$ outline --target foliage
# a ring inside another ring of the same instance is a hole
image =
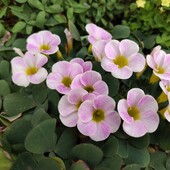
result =
[[[147,2],[144,8],[138,9],[135,3],[112,0],[102,0],[98,1],[86,0],[80,0],[79,2],[72,0],[15,0],[17,1],[4,0],[0,1],[0,35],[2,39],[7,29],[11,34],[11,38],[0,42],[0,143],[0,169],[7,170],[26,170],[30,169],[37,170],[67,170],[65,169],[75,170],[79,169],[86,170],[92,169],[97,170],[113,170],[111,169],[136,170],[140,169],[149,170],[165,170],[170,168],[170,156],[169,152],[170,148],[170,126],[168,121],[162,117],[160,109],[167,107],[167,101],[159,104],[159,111],[160,123],[157,131],[151,134],[147,134],[139,138],[134,138],[129,136],[120,128],[116,133],[112,134],[104,141],[96,142],[83,135],[75,128],[69,128],[64,126],[59,119],[58,103],[62,95],[55,91],[48,88],[45,82],[37,85],[32,84],[25,88],[19,87],[12,82],[11,75],[11,66],[10,62],[16,55],[12,47],[20,48],[24,53],[26,50],[26,38],[32,33],[45,29],[59,35],[61,39],[60,50],[63,56],[63,60],[69,61],[76,57],[82,58],[86,61],[91,61],[93,65],[93,69],[101,74],[102,78],[107,84],[109,88],[109,94],[116,102],[125,97],[130,89],[135,87],[139,87],[156,99],[162,93],[158,82],[150,85],[149,81],[152,71],[149,67],[146,69],[139,79],[135,73],[129,80],[122,80],[114,78],[111,74],[103,70],[99,64],[88,50],[87,34],[84,28],[86,23],[93,22],[101,26],[111,32],[113,38],[121,40],[125,38],[132,40],[138,43],[141,53],[145,55],[157,44],[161,44],[168,53],[169,49],[169,7],[163,7],[163,13],[158,12],[161,5],[160,1],[155,0]],[[73,43],[74,47],[69,53],[67,50],[67,40],[63,30],[68,27],[73,36],[74,41]],[[54,55],[51,55],[45,69],[50,71],[53,64],[61,60]]]

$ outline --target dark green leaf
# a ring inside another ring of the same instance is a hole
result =
[[[0,96],[5,96],[9,94],[10,93],[10,89],[8,83],[4,80],[0,80]]]
[[[116,39],[127,38],[130,34],[130,28],[127,26],[121,25],[117,25],[113,28],[112,33],[112,35],[114,39]]]
[[[13,116],[18,115],[18,114],[26,111],[36,106],[35,105],[35,104],[33,100],[26,95],[21,93],[14,93],[10,94],[6,96],[5,96],[3,105],[4,107],[4,109],[8,116]]]
[[[150,161],[150,157],[149,153],[147,149],[139,149],[135,148],[130,145],[129,144],[128,156],[125,160],[125,164],[137,164],[142,167],[147,167]]]
[[[19,119],[13,122],[10,126],[10,128],[7,132],[7,139],[9,143],[13,144],[17,144],[24,143],[24,141],[28,133],[31,129],[31,125],[30,121],[26,120],[22,118],[20,119]]]
[[[56,136],[55,132],[56,120],[54,119],[48,119],[50,120],[46,120],[40,123],[31,130],[27,136],[25,140],[25,148],[29,151],[33,153],[41,154],[47,152],[52,151],[54,149],[56,142],[57,137]]]
[[[0,19],[6,14],[7,8],[6,6],[5,6],[1,8],[0,13]]]
[[[88,166],[87,167],[86,163],[81,160],[78,161],[72,164],[71,168],[69,169],[72,170],[90,170]]]
[[[48,119],[51,119],[51,117],[46,113],[44,109],[39,109],[35,111],[32,117],[31,122],[31,123],[33,126],[34,127],[39,124],[39,123],[44,121]]]
[[[118,145],[119,145],[117,153],[120,157],[125,158],[129,157],[128,156],[128,152],[129,148],[126,140],[123,140],[119,139],[118,141]]]
[[[67,20],[65,16],[61,14],[56,14],[55,13],[54,18],[57,22],[59,24],[63,23],[67,23]]]
[[[11,10],[14,15],[23,20],[27,22],[29,19],[29,18],[28,14],[24,13],[22,12],[24,11],[17,11],[13,9]],[[23,21],[18,21],[21,22]]]
[[[17,39],[13,42],[12,46],[20,49],[23,51],[26,49],[26,39],[22,38],[18,38],[20,39]]]
[[[21,154],[16,160],[13,165],[11,170],[26,170],[30,169],[35,170],[37,168],[38,168],[36,161],[34,159],[30,153],[26,152],[22,153]]]
[[[69,157],[70,151],[73,147],[74,146],[76,145],[77,141],[77,134],[75,129],[66,129],[62,134],[56,145],[55,150],[54,150],[56,154],[63,158],[63,159],[67,159]]]
[[[170,156],[166,161],[166,169],[170,169]]]
[[[128,165],[121,170],[141,170],[141,167],[138,165],[134,165],[136,164],[132,165]]]
[[[35,170],[61,170],[59,165],[58,164],[55,160],[50,158],[45,158],[45,157],[39,161],[38,164],[38,168]],[[64,168],[63,170],[65,170]]]
[[[103,80],[107,83],[109,90],[109,95],[113,97],[113,96],[117,95],[119,88],[119,80],[115,78],[109,73],[107,75],[106,73],[103,77]]]
[[[0,37],[3,37],[5,33],[5,29],[3,25],[0,23]]]
[[[69,29],[72,35],[75,40],[80,41],[81,39],[80,40],[80,35],[78,30],[75,25],[72,21],[69,21]]]
[[[64,9],[58,4],[53,4],[55,5],[48,6],[46,10],[48,13],[52,13],[56,14],[57,12],[57,14],[62,13]]]
[[[82,160],[86,162],[89,166],[97,166],[95,165],[99,164],[103,157],[103,153],[101,149],[98,147],[92,144],[84,143],[85,144],[80,144],[75,146],[71,151],[71,158],[74,160]]]
[[[102,147],[103,152],[105,157],[113,157],[113,155],[117,153],[119,145],[118,146],[118,142],[117,138],[113,137],[115,136],[110,136],[106,142]]]
[[[167,170],[165,166],[167,157],[165,153],[163,152],[158,151],[158,152],[153,153],[149,156],[151,156],[150,167],[154,168],[156,170]]]
[[[21,31],[25,28],[26,24],[25,22],[21,21],[18,22],[13,26],[12,31],[13,33],[17,33]]]
[[[16,0],[16,2],[20,3],[24,3],[28,0]]]

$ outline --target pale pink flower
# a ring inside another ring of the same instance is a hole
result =
[[[46,79],[48,73],[47,73],[46,69],[41,66],[45,65],[47,62],[47,57],[44,55],[40,54],[36,54],[34,55],[28,52],[27,51],[23,57],[16,57],[11,60],[12,70],[12,78],[13,82],[19,86],[22,86],[27,87],[30,83],[34,84],[38,84],[42,82]]]
[[[70,59],[70,63],[77,63],[81,65],[83,69],[83,73],[84,72],[91,70],[92,70],[92,65],[91,61],[84,61],[83,59],[79,58],[75,58],[71,60]]]
[[[155,52],[156,52],[161,50],[161,46],[160,45],[156,45],[158,46],[154,47],[150,54],[150,55],[154,56]]]
[[[166,54],[163,50],[158,50],[152,55],[147,55],[147,64],[153,69],[153,73],[158,77],[161,79],[170,80],[170,54]]]
[[[92,44],[94,44],[96,41],[101,40],[106,40],[108,41],[112,39],[112,35],[108,32],[102,28],[92,23],[90,23],[86,25],[85,28],[89,35],[88,37],[88,41]]]
[[[33,54],[40,53],[42,53],[48,55],[56,53],[58,50],[59,49],[58,46],[61,42],[60,37],[58,35],[54,34],[53,34],[49,31],[43,30],[45,31],[40,31],[37,33],[35,33],[31,35],[27,38],[27,45],[26,47],[29,52]]]
[[[97,141],[101,141],[106,139],[112,133],[116,132],[118,129],[120,125],[121,121],[119,116],[115,110],[115,101],[110,97],[106,95],[99,95],[94,98],[94,100],[87,100],[83,102],[79,108],[78,113],[78,120],[77,125],[78,129],[83,135],[88,136],[93,140]]]
[[[88,93],[93,93],[91,94],[98,95],[103,94],[108,95],[108,88],[107,84],[103,81],[102,82],[102,78],[101,76],[98,72],[91,70],[89,71],[87,71],[82,74],[76,76],[73,81],[71,85],[71,89],[81,88],[85,89]]]
[[[126,133],[130,136],[135,137],[140,137],[146,134],[146,133],[150,133],[154,132],[157,128],[159,123],[159,117],[157,112],[158,110],[158,105],[156,101],[153,97],[149,95],[145,95],[144,91],[138,88],[132,88],[134,89],[129,90],[127,96],[127,100],[123,99],[121,99],[118,103],[118,111],[120,116],[123,120],[123,128]]]
[[[164,115],[168,122],[170,122],[170,92],[168,95],[168,101],[169,103],[165,112],[164,111]]]
[[[104,51],[105,47],[105,45],[109,42],[105,40],[98,40],[100,41],[95,42],[92,47],[92,52],[96,60],[97,61],[101,61],[101,60],[105,55],[105,49]]]
[[[159,83],[160,86],[163,91],[167,96],[170,91],[170,80],[166,80],[162,79]]]
[[[60,61],[56,63],[52,66],[52,73],[49,74],[47,78],[47,85],[50,89],[54,89],[58,91],[59,93],[63,94],[67,94],[71,89],[71,85],[74,78],[78,75],[82,73],[83,73],[83,69],[81,65],[77,63],[72,63],[65,61]]]
[[[78,115],[78,110],[80,106],[84,101],[88,99],[92,99],[94,98],[94,94],[93,97],[91,94],[90,98],[87,96],[88,92],[86,90],[82,89],[73,89],[66,95],[62,96],[58,104],[58,109],[60,114],[59,116],[61,121],[65,126],[69,127],[73,127],[77,125]]]
[[[101,63],[102,68],[106,71],[111,72],[112,75],[117,78],[122,79],[127,79],[131,77],[133,72],[139,72],[143,70],[145,66],[145,59],[143,55],[139,53],[139,46],[133,41],[126,39],[121,41],[120,42],[116,40],[112,40],[106,44],[105,48],[105,52],[106,56],[102,58]]]

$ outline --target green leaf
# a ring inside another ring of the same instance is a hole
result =
[[[48,6],[46,10],[46,12],[51,13],[57,14],[62,13],[64,9],[58,4],[53,4],[55,5]]]
[[[117,155],[113,155],[112,157],[108,158],[104,158],[102,161],[97,167],[101,167],[106,168],[118,170],[121,169],[123,162],[121,158]]]
[[[39,161],[38,164],[38,168],[35,170],[61,170],[59,165],[58,164],[55,160],[50,158],[45,158],[45,157]]]
[[[33,27],[34,26],[28,25],[26,27],[26,34],[30,35],[32,33]]]
[[[143,42],[144,43],[144,47],[147,49],[150,49],[154,47],[156,42],[156,36],[155,35],[151,35],[147,37],[146,37]]]
[[[134,165],[136,164],[132,165],[128,165],[121,170],[141,170],[141,167],[138,165]]]
[[[15,161],[13,165],[11,170],[24,170],[33,169],[31,170],[38,168],[36,161],[34,159],[30,153],[26,152],[22,153],[21,153],[17,159]]]
[[[103,77],[103,80],[107,83],[109,90],[109,96],[113,97],[113,96],[117,95],[119,88],[119,84],[120,84],[118,79],[113,77],[109,72],[107,75],[106,73]]]
[[[23,118],[19,119],[15,121],[10,125],[10,129],[7,132],[7,139],[9,143],[14,144],[19,144],[24,143],[24,141],[28,133],[31,129],[31,125],[30,121],[27,120]]]
[[[37,14],[36,21],[36,26],[42,28],[44,25],[46,21],[45,17],[46,15],[45,11],[41,11]]]
[[[19,3],[23,3],[27,2],[27,0],[14,0]]]
[[[42,84],[34,85],[32,88],[32,93],[34,101],[38,104],[41,104],[46,100],[47,96],[47,88],[45,84],[44,83],[40,83]]]
[[[115,154],[117,153],[119,145],[118,146],[118,142],[117,138],[113,137],[115,136],[110,136],[106,142],[102,147],[103,152],[105,157],[111,157]]]
[[[24,20],[26,23],[29,19],[29,15],[28,14],[23,12],[24,11],[19,11],[12,9],[11,12],[20,19]],[[21,22],[23,21],[18,21]]]
[[[78,161],[72,164],[71,168],[69,169],[72,170],[90,170],[88,166],[87,167],[86,163],[81,160]]]
[[[95,165],[99,164],[103,157],[103,153],[101,149],[98,147],[92,144],[84,143],[85,144],[80,144],[75,146],[71,151],[70,155],[73,160],[82,160],[86,162],[89,166],[97,166]]]
[[[112,35],[114,39],[118,39],[125,38],[129,37],[130,33],[130,28],[127,26],[121,25],[117,25],[113,28],[112,33]]]
[[[90,7],[87,3],[85,4],[78,3],[74,1],[72,1],[74,2],[70,4],[73,8],[74,13],[78,13],[78,14],[86,12]]]
[[[30,131],[25,140],[25,148],[29,151],[33,153],[39,154],[43,154],[43,153],[52,151],[54,149],[56,142],[57,137],[56,136],[55,132],[56,120],[54,119],[50,119],[42,122],[36,126]]]
[[[76,145],[77,141],[77,134],[75,129],[65,129],[65,130],[62,134],[56,145],[54,152],[58,155],[64,159],[67,159],[69,156],[70,151],[73,147],[74,146]]]
[[[12,163],[12,161],[7,158],[4,151],[0,148],[0,161],[1,159],[0,168],[2,170],[7,170],[11,169]]]
[[[166,154],[166,153],[159,151],[156,152],[151,154],[150,157],[151,155],[150,167],[154,168],[156,170],[167,170],[165,166],[167,157]]]
[[[0,13],[0,19],[6,14],[7,8],[6,6],[5,6],[1,8]]]
[[[18,115],[18,114],[26,111],[36,106],[35,105],[35,104],[33,100],[26,95],[21,93],[11,93],[13,94],[8,94],[10,95],[5,96],[3,105],[4,109],[4,110],[7,114],[9,116],[13,116]]]
[[[10,89],[8,83],[4,80],[0,80],[0,96],[5,96],[9,94],[10,93]]]
[[[42,3],[38,0],[28,0],[28,3],[32,6],[40,10],[44,10],[44,7]]]
[[[63,23],[67,23],[67,20],[65,16],[61,14],[56,14],[55,13],[54,18],[57,22],[59,24]]]
[[[68,19],[68,20],[73,21],[74,21],[74,15],[73,8],[68,8],[67,10],[67,14],[66,15]]]
[[[26,50],[26,39],[22,38],[18,38],[20,39],[16,39],[13,43],[12,46],[20,49],[23,51]]]
[[[3,25],[0,23],[0,37],[3,37],[5,33],[5,29]]]
[[[148,147],[149,143],[149,136],[147,133],[145,136],[137,138],[130,138],[129,142],[134,146],[137,148],[141,149],[146,148]]]
[[[142,167],[147,167],[150,161],[150,157],[149,153],[147,149],[139,149],[132,147],[134,146],[129,145],[128,156],[125,160],[125,164],[137,164]]]
[[[31,122],[31,123],[33,126],[34,127],[39,124],[39,123],[44,121],[48,119],[52,119],[51,118],[49,115],[49,114],[46,113],[44,109],[39,109],[35,111],[32,117]]]
[[[119,145],[117,153],[120,157],[125,158],[129,157],[128,156],[128,152],[129,148],[126,140],[123,140],[119,139],[118,141],[118,145]]]
[[[80,41],[81,39],[80,40],[80,35],[78,30],[72,21],[69,21],[69,29],[72,35],[75,40]]]
[[[170,156],[166,161],[166,169],[170,169]]]
[[[11,76],[9,70],[10,70],[10,66],[8,61],[4,60],[3,59],[0,63],[0,78],[3,79],[8,80],[10,77]]]
[[[12,31],[13,33],[17,33],[21,31],[25,28],[26,24],[25,22],[21,21],[18,22],[13,26]]]

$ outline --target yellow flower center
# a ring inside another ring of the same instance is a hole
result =
[[[26,74],[28,75],[32,75],[36,73],[37,73],[38,69],[35,67],[30,67],[26,69]]]
[[[118,68],[123,68],[123,67],[128,65],[128,61],[126,57],[122,56],[118,56],[113,60],[114,64],[118,65]]]
[[[71,83],[72,83],[72,79],[69,77],[64,77],[62,81],[62,82],[66,87],[70,87]]]
[[[48,44],[44,44],[40,46],[40,51],[43,50],[49,50],[51,48]]]
[[[140,113],[137,107],[135,106],[131,106],[133,107],[129,107],[128,109],[128,113],[132,118],[133,116],[134,120],[138,120],[140,117]]]
[[[82,100],[78,101],[76,105],[76,106],[77,111],[82,103]]]
[[[98,123],[104,120],[105,119],[105,115],[103,110],[99,109],[95,110],[94,110],[92,114],[92,120]]]
[[[161,74],[165,73],[165,69],[161,67],[158,67],[156,71],[156,73]]]
[[[93,86],[90,85],[83,88],[89,93],[92,93],[94,90]]]

